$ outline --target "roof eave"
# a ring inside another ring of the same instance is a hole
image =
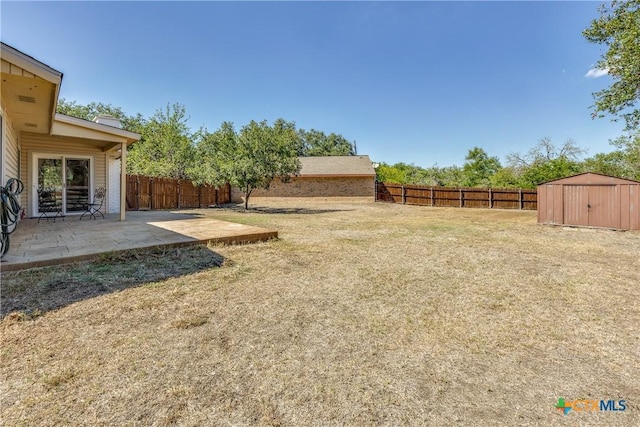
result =
[[[114,135],[120,137],[125,138],[128,144],[138,141],[142,135],[122,129],[74,117],[58,113],[55,113],[54,120],[55,121],[96,131],[110,135]]]
[[[12,47],[0,41],[1,51],[1,55],[3,59],[37,76],[54,84],[59,85],[61,84],[63,73]]]
[[[57,107],[58,100],[60,91],[60,83],[59,83],[55,85],[55,92],[53,96],[52,104],[51,109],[51,118],[50,122],[49,133],[53,132],[53,127],[55,122]],[[62,79],[62,74],[61,77]]]
[[[49,132],[50,134],[53,128],[57,105],[63,73],[53,68],[15,48],[0,41],[0,56],[6,61],[54,85],[54,90],[53,99],[49,108],[50,113]]]

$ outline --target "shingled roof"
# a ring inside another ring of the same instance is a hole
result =
[[[301,167],[299,176],[304,177],[344,176],[374,177],[376,173],[368,156],[364,155],[357,155],[355,156],[324,156],[300,157]]]

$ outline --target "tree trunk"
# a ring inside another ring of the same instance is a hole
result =
[[[248,188],[250,187],[248,185],[245,189],[244,194],[245,192],[245,200],[244,207],[245,211],[248,210],[248,202],[251,192],[252,191]]]

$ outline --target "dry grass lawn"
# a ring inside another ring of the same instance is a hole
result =
[[[94,263],[2,275],[3,307],[1,330],[1,425],[284,425],[293,426],[316,425],[640,425],[640,302],[640,234],[537,226],[534,212],[420,207],[366,203],[279,204],[247,213],[232,209],[206,210],[214,217],[277,229],[281,240],[252,245],[183,249],[163,254],[121,256]],[[553,408],[558,399],[626,399],[630,408],[621,413],[562,413]]]

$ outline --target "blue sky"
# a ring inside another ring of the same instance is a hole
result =
[[[83,103],[98,101],[122,107],[128,113],[149,116],[169,103],[185,104],[193,131],[203,125],[214,131],[222,121],[232,121],[239,127],[253,120],[273,120],[279,117],[295,121],[298,127],[339,133],[357,144],[358,152],[387,163],[404,162],[422,166],[462,164],[468,149],[478,145],[502,160],[510,152],[525,152],[545,136],[560,144],[571,137],[591,155],[612,150],[607,140],[620,136],[624,125],[605,119],[591,120],[592,93],[611,84],[609,76],[587,77],[604,48],[587,43],[581,33],[598,14],[596,2],[2,2],[1,6],[1,40],[64,73],[60,97]]]

